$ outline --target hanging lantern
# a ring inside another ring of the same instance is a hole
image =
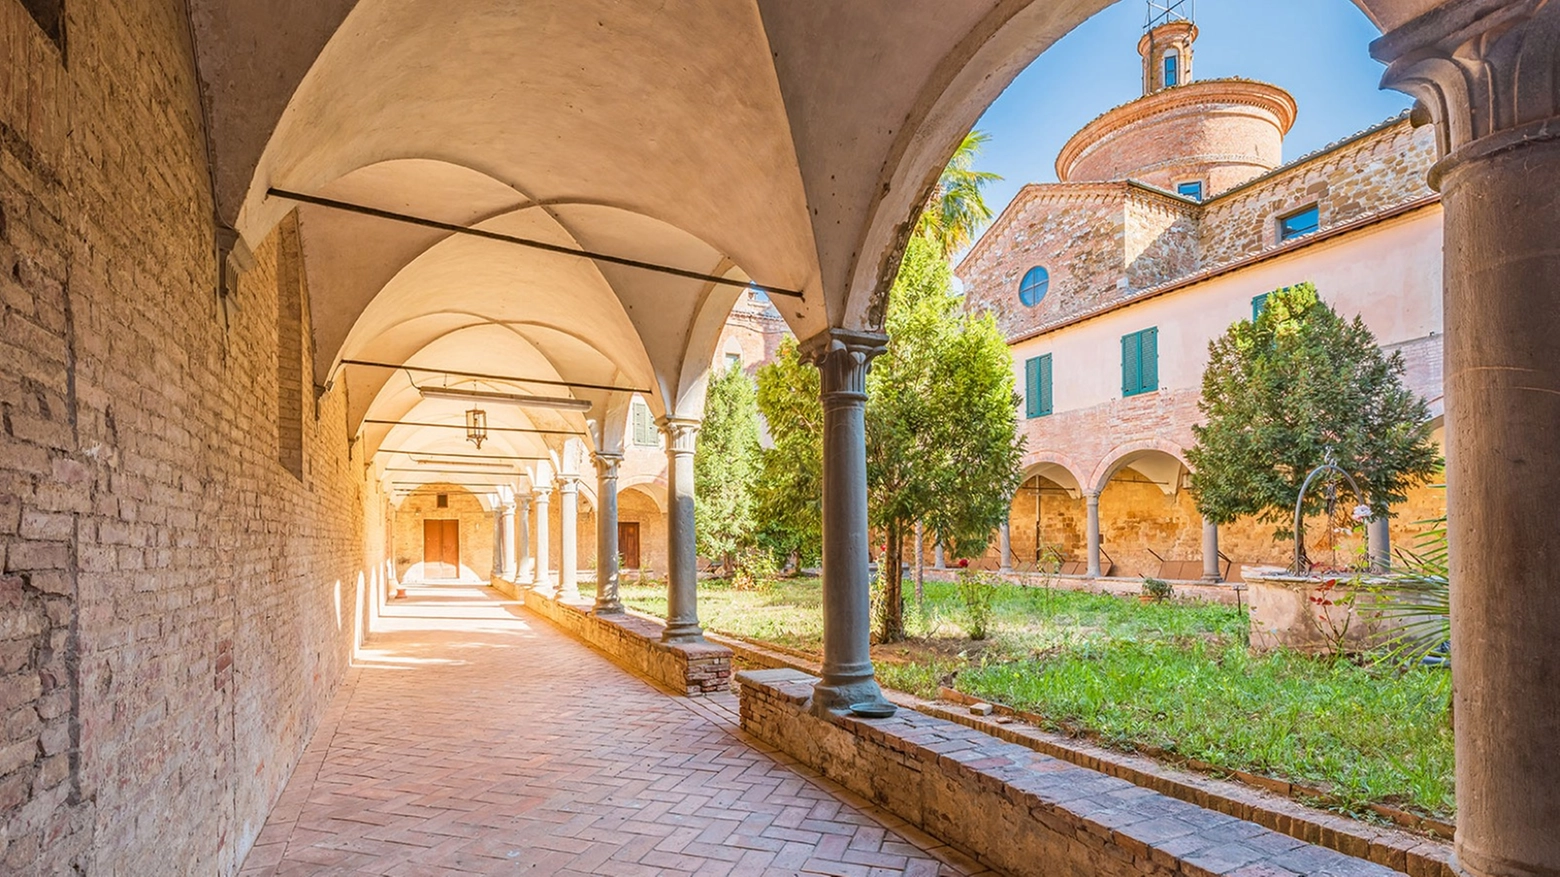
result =
[[[479,408],[472,408],[466,412],[466,439],[474,443],[479,450],[483,442],[487,437],[486,412]]]

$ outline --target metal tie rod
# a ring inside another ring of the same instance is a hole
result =
[[[487,239],[564,255],[572,256],[722,285],[756,289],[770,295],[798,298],[805,298],[802,292],[724,277],[581,249],[575,249],[545,242],[396,212],[272,187],[267,190],[267,195],[333,209]]]
[[[432,457],[446,457],[480,459],[500,461],[511,460],[540,461],[548,458],[538,456],[500,455],[473,453],[443,452],[435,451],[380,448],[375,451],[375,454],[405,454],[413,456]]]
[[[466,430],[465,424],[450,424],[397,421],[373,419],[365,419],[361,423],[375,425],[421,427],[455,429]],[[497,427],[489,426],[484,429],[489,432],[503,432],[584,436],[584,432],[569,430],[563,430],[531,428]]]
[[[352,359],[342,359],[340,365],[407,371],[515,383],[526,383],[575,388],[638,393],[642,395],[649,395],[653,392],[648,389],[546,379],[540,379],[426,367],[375,361]]]

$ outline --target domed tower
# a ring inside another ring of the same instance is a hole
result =
[[[1199,200],[1253,179],[1281,164],[1283,139],[1293,124],[1297,108],[1292,95],[1275,85],[1238,78],[1193,81],[1193,47],[1200,31],[1191,19],[1180,14],[1185,2],[1151,2],[1149,24],[1137,47],[1143,62],[1143,97],[1104,113],[1075,134],[1058,154],[1056,169],[1061,182],[1097,182],[1129,178]]]

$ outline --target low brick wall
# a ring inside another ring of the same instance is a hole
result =
[[[599,616],[591,613],[589,603],[565,603],[528,589],[519,589],[526,608],[556,625],[570,635],[603,654],[619,666],[671,690],[695,696],[729,689],[731,674],[731,649],[712,643],[668,644],[660,641],[664,624],[628,613]]]
[[[742,728],[936,837],[965,849],[989,866],[1017,875],[1184,875],[1188,877],[1327,874],[1331,877],[1387,877],[1401,872],[1317,846],[995,738],[952,722],[903,708],[890,719],[868,720],[846,715],[815,716],[809,709],[814,677],[793,669],[739,672]]]

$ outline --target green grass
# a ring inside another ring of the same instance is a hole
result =
[[[1144,604],[1108,595],[1004,586],[998,597],[992,635],[985,641],[969,641],[961,624],[956,587],[950,583],[927,582],[925,603],[907,605],[908,642],[873,648],[881,683],[924,697],[935,697],[941,684],[1042,715],[1051,729],[1090,733],[1117,749],[1154,747],[1215,765],[1322,786],[1354,810],[1370,802],[1386,803],[1444,818],[1452,814],[1452,735],[1446,712],[1448,678],[1443,671],[1401,673],[1285,653],[1251,657],[1244,646],[1245,616],[1233,607],[1191,603]],[[736,591],[717,581],[700,582],[699,611],[706,628],[815,653],[821,646],[821,595],[817,579],[794,579],[764,591]],[[664,584],[624,586],[623,601],[642,612],[665,614]]]

